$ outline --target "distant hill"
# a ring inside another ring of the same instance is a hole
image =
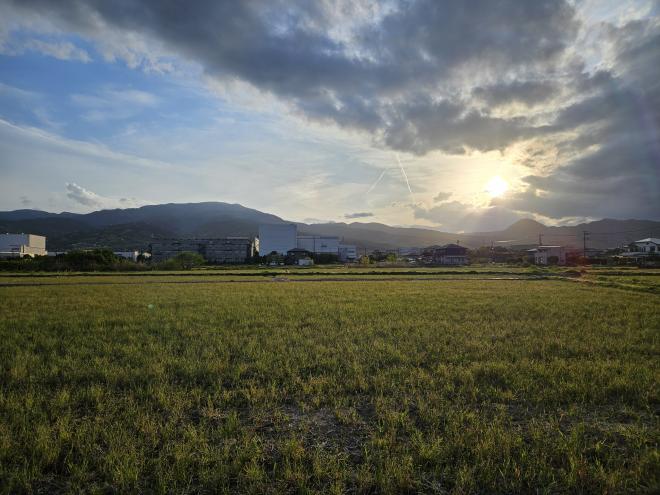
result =
[[[18,210],[0,213],[0,232],[26,232],[47,236],[48,250],[64,250],[76,248],[107,247],[118,250],[146,248],[152,239],[172,237],[202,237],[257,236],[259,224],[286,223],[282,218],[237,204],[217,202],[151,205],[139,208],[103,210],[86,214],[64,213],[59,214],[36,210]],[[420,247],[457,241],[469,247],[488,245],[536,245],[541,234],[543,243],[582,247],[583,231],[589,232],[587,246],[593,248],[614,247],[647,237],[660,237],[660,222],[641,220],[619,220],[607,219],[574,226],[560,227],[547,226],[530,219],[523,219],[500,231],[467,233],[449,233],[430,229],[394,227],[378,223],[349,223],[297,224],[301,233],[339,236],[344,242],[368,249],[391,249],[401,247]]]

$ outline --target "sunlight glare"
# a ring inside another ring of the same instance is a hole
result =
[[[505,194],[509,187],[507,182],[499,176],[494,176],[486,185],[486,191],[492,198],[501,197]]]

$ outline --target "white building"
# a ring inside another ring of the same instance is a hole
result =
[[[47,255],[46,246],[46,237],[32,234],[8,234],[0,234],[0,257],[26,257],[43,256]]]
[[[338,255],[340,260],[345,262],[348,261],[354,261],[358,258],[357,251],[357,247],[354,245],[339,244],[338,249]]]
[[[642,253],[646,253],[648,254],[653,253],[660,254],[660,238],[647,238],[633,242],[637,249],[637,252]]]
[[[282,255],[286,255],[288,251],[297,247],[297,226],[294,224],[265,224],[259,226],[259,255],[265,256],[275,252]]]
[[[312,253],[319,254],[331,254],[338,255],[339,251],[339,237],[333,236],[305,235],[297,236],[297,248],[306,250]]]
[[[539,246],[535,249],[527,251],[534,256],[534,263],[538,265],[546,265],[551,264],[566,265],[566,254],[564,246]]]
[[[130,260],[134,262],[137,262],[138,257],[140,253],[137,251],[118,251],[113,253],[118,257]]]

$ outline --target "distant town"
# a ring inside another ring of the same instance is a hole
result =
[[[484,246],[474,249],[462,246],[459,241],[447,244],[415,247],[403,246],[397,249],[371,250],[343,242],[339,236],[299,234],[297,224],[263,224],[259,226],[257,237],[184,238],[155,239],[146,246],[140,246],[133,250],[111,252],[115,257],[129,262],[150,265],[161,265],[186,254],[196,255],[207,264],[220,265],[259,264],[273,266],[288,265],[305,266],[335,263],[353,264],[392,263],[412,265],[445,266],[464,266],[473,263],[492,263],[531,264],[545,266],[560,266],[584,264],[653,266],[660,265],[660,238],[650,237],[637,240],[628,244],[605,249],[578,249],[570,246],[537,244],[533,246]],[[62,257],[72,252],[99,251],[99,248],[79,249],[68,251],[47,251],[47,237],[28,233],[0,233],[0,259],[35,259],[41,257]]]

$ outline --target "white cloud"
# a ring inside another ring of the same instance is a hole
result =
[[[155,95],[145,91],[130,88],[124,89],[110,88],[106,88],[95,93],[77,94],[70,95],[71,102],[84,109],[80,117],[91,122],[96,122],[108,120],[122,120],[134,117],[146,109],[156,107],[159,103],[159,98]]]
[[[34,51],[44,55],[53,57],[60,60],[77,61],[85,63],[93,61],[89,54],[85,50],[74,45],[73,43],[65,41],[55,42],[50,42],[34,39],[28,41],[23,45],[23,49],[27,51]]]
[[[122,197],[122,198],[105,197],[100,195],[73,182],[66,184],[66,196],[71,200],[83,206],[93,209],[126,208],[137,207],[149,204],[149,202],[139,200],[133,197],[129,198]]]
[[[66,194],[68,198],[82,205],[93,208],[100,208],[104,206],[105,200],[99,195],[80,186],[75,183],[67,183],[66,186],[67,193]]]

